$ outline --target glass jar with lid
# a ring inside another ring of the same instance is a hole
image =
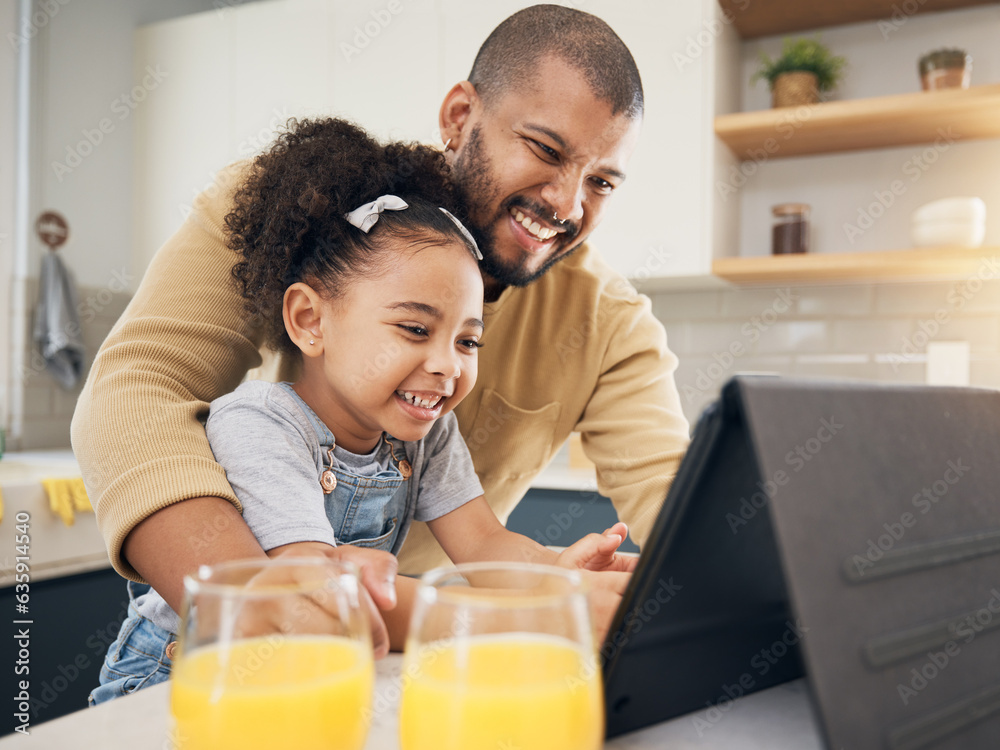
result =
[[[772,207],[773,218],[772,235],[772,254],[806,253],[809,247],[810,205],[802,203],[783,203]]]

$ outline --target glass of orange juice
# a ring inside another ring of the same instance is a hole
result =
[[[516,563],[472,563],[425,573],[418,590],[405,649],[400,714],[401,750],[595,750],[603,744],[604,718],[601,679],[588,606],[579,572],[551,566]]]
[[[302,557],[202,566],[197,575],[186,577],[182,630],[172,672],[171,705],[176,750],[271,750],[288,747],[298,750],[361,750],[365,743],[370,715],[374,676],[373,653],[366,611],[361,605],[358,570],[345,563]]]

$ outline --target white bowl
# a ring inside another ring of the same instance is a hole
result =
[[[952,197],[937,200],[925,204],[914,211],[911,218],[911,238],[914,246],[921,247],[947,245],[969,247],[978,247],[982,245],[985,235],[986,206],[982,199],[975,197]]]
[[[925,221],[923,222],[914,222],[911,228],[911,239],[915,247],[942,246],[946,245],[968,247],[978,247],[982,245],[985,237],[985,222],[953,221]]]

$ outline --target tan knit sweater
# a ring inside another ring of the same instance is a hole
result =
[[[527,288],[506,289],[497,302],[486,304],[478,383],[456,412],[488,500],[503,522],[537,476],[574,429],[583,433],[583,449],[598,467],[598,490],[610,498],[638,544],[645,541],[687,444],[688,430],[672,375],[677,360],[667,348],[664,330],[651,314],[649,304],[586,245]],[[225,245],[223,224],[241,168],[237,164],[220,174],[215,187],[200,195],[183,227],[157,252],[134,298],[101,347],[78,404],[72,427],[72,442],[114,566],[124,576],[141,580],[120,554],[123,540],[134,526],[160,508],[191,497],[220,496],[240,507],[222,468],[214,461],[202,424],[211,400],[234,389],[251,368],[261,366],[261,333],[249,326],[229,272],[237,258]],[[400,571],[414,574],[447,560],[424,524],[415,523],[400,558]],[[293,374],[287,361],[271,368],[270,376],[288,379]]]

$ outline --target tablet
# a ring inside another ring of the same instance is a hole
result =
[[[1000,733],[1000,426],[1000,391],[738,376],[725,385],[718,401],[704,412],[602,648],[608,737],[692,712],[705,731],[740,696],[802,676],[807,679],[818,723],[829,747],[952,750],[995,746]]]

